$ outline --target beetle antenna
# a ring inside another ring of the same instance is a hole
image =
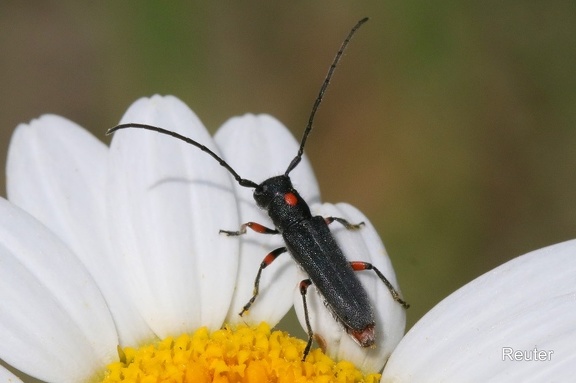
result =
[[[133,128],[149,130],[174,137],[198,148],[212,157],[223,167],[231,173],[240,186],[254,188],[258,186],[255,182],[241,177],[239,175],[230,165],[219,156],[207,147],[188,137],[179,134],[175,132],[158,127],[145,124],[135,123],[119,124],[106,132],[106,135],[110,135],[118,130],[129,128]]]
[[[286,176],[298,165],[301,160],[306,142],[309,134],[312,130],[312,126],[315,115],[323,99],[326,90],[330,82],[332,76],[348,44],[355,33],[369,18],[365,17],[356,23],[356,25],[352,28],[343,42],[334,59],[329,69],[325,79],[321,87],[318,95],[313,105],[306,128],[302,137],[300,147],[296,156],[291,162],[285,173]]]

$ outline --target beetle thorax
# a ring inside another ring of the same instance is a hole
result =
[[[308,206],[298,193],[294,188],[289,177],[284,175],[269,178],[260,184],[254,191],[253,196],[259,207],[266,210],[276,227],[281,232],[285,228],[303,219],[310,218],[311,214]]]

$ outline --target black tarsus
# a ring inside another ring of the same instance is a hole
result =
[[[303,134],[298,152],[296,156],[289,165],[285,173],[286,176],[298,165],[301,160],[307,138],[312,129],[312,124],[316,113],[321,103],[332,76],[348,44],[357,30],[366,22],[370,19],[366,17],[356,23],[356,25],[352,28],[343,42],[334,59],[330,67],[312,108],[306,128]]]

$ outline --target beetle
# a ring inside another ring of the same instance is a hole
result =
[[[375,325],[374,314],[366,292],[354,271],[373,270],[389,290],[393,299],[405,308],[409,307],[394,287],[378,269],[368,262],[348,261],[330,231],[329,226],[334,220],[349,230],[359,230],[364,223],[353,224],[342,218],[313,216],[308,205],[293,186],[289,174],[301,161],[308,136],[312,130],[312,123],[338,62],[355,32],[369,19],[363,17],[349,32],[332,62],[313,107],[297,153],[283,174],[269,178],[260,183],[243,178],[225,161],[210,149],[196,141],[172,131],[159,127],[136,123],[121,124],[108,130],[107,135],[126,128],[136,128],[149,130],[174,137],[198,148],[212,157],[233,176],[240,186],[254,189],[253,196],[258,206],[266,211],[274,225],[273,229],[255,222],[243,223],[238,231],[219,230],[222,235],[237,236],[245,234],[248,228],[260,234],[281,234],[285,244],[267,254],[261,263],[255,279],[252,297],[243,307],[240,316],[247,312],[258,296],[261,274],[279,255],[289,252],[298,265],[304,270],[308,278],[300,282],[299,287],[302,298],[308,337],[302,360],[304,361],[310,350],[314,336],[310,323],[306,297],[308,287],[313,283],[324,298],[326,305],[356,343],[363,347],[373,346],[375,342]]]

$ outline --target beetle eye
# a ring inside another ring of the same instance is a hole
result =
[[[255,187],[254,194],[257,195],[262,195],[266,193],[268,188],[268,186],[266,185],[259,185],[256,189]]]

